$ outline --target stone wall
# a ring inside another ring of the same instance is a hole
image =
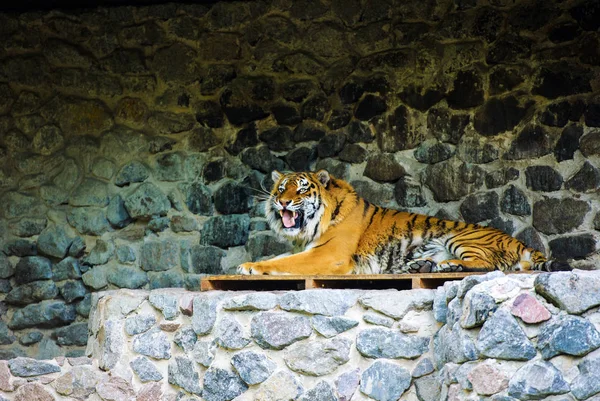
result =
[[[600,223],[596,191],[600,185],[599,12],[597,1],[415,0],[271,0],[216,3],[212,5],[171,4],[0,15],[0,203],[0,358],[28,355],[40,358],[82,354],[91,293],[104,289],[182,287],[196,290],[201,274],[230,272],[241,262],[281,253],[289,248],[269,232],[257,201],[272,169],[293,170],[324,168],[353,182],[360,193],[374,204],[494,225],[555,257],[575,259],[579,267],[592,268],[597,260],[596,239]]]
[[[6,399],[18,401],[63,399],[120,400],[168,400],[247,401],[303,400],[310,401],[378,400],[449,401],[485,399],[499,401],[540,399],[551,400],[596,400],[600,391],[600,292],[600,272],[577,271],[536,275],[506,275],[496,272],[447,283],[436,290],[313,290],[282,292],[220,292],[195,293],[177,289],[108,291],[94,295],[87,355],[93,358],[58,358],[49,362],[20,357],[0,364],[0,387]]]

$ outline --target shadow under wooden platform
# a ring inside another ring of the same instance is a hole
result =
[[[228,290],[232,291],[241,290],[266,291],[281,290],[297,290],[321,288],[342,289],[397,289],[401,290],[421,288],[434,289],[448,281],[459,280],[471,275],[481,275],[481,272],[458,272],[456,273],[435,273],[401,274],[359,275],[312,275],[308,276],[300,275],[219,275],[207,276],[201,280],[201,291],[218,290]],[[506,274],[535,273],[531,271],[525,272],[510,272]]]

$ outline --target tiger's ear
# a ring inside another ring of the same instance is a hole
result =
[[[282,175],[282,173],[281,173],[276,170],[274,170],[271,175],[272,180],[273,182],[277,182],[280,178]]]
[[[316,172],[316,175],[320,183],[325,187],[326,187],[330,180],[330,177],[329,172],[323,169]]]

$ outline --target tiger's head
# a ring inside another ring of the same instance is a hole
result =
[[[290,173],[283,174],[277,171],[273,171],[272,178],[274,185],[269,198],[265,207],[265,213],[271,229],[280,235],[296,240],[311,242],[319,236],[319,222],[323,215],[327,202],[323,195],[330,179],[329,173],[323,169],[315,173],[310,172]]]

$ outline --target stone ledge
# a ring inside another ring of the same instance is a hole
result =
[[[0,362],[0,400],[60,399],[64,398],[102,400],[125,399],[173,401],[183,396],[187,400],[261,400],[292,399],[305,400],[396,399],[402,396],[422,401],[444,398],[456,400],[484,396],[536,399],[570,393],[579,400],[600,393],[600,349],[600,311],[600,272],[575,271],[569,272],[511,275],[495,272],[446,283],[436,289],[390,290],[353,290],[315,289],[300,291],[242,292],[213,291],[201,293],[176,289],[109,291],[95,294],[90,319],[87,358],[57,358],[48,362],[22,358]],[[541,383],[535,379],[540,372],[550,379]]]

